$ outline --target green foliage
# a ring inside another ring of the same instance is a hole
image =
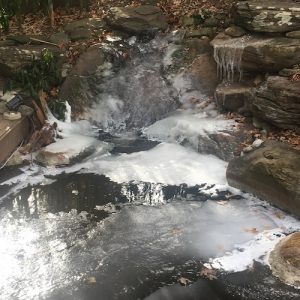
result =
[[[51,100],[53,101],[49,101],[48,104],[49,108],[55,117],[60,120],[64,120],[65,118],[66,106],[65,102],[63,102],[56,100]]]
[[[34,56],[31,65],[26,67],[15,74],[8,83],[7,90],[17,89],[21,89],[21,92],[26,95],[31,96],[38,101],[38,92],[41,90],[48,91],[54,86],[56,86],[61,83],[61,77],[60,73],[57,69],[57,57],[53,55],[54,54],[47,49],[43,49],[41,56],[41,59],[35,59]]]
[[[9,16],[7,12],[2,8],[0,10],[0,26],[2,30],[3,28],[4,32],[8,32],[9,30]]]

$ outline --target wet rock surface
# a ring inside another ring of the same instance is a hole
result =
[[[300,42],[298,39],[294,39],[282,37],[271,37],[259,35],[249,35],[238,38],[231,38],[227,35],[223,33],[219,33],[211,43],[217,52],[217,56],[215,55],[216,61],[225,68],[239,69],[243,71],[258,72],[275,72],[294,65],[300,63]]]
[[[220,84],[216,89],[215,93],[215,97],[219,110],[223,112],[225,111],[238,112],[251,112],[252,93],[253,87],[249,85],[241,83],[226,83],[224,84]]]
[[[115,7],[111,8],[106,19],[107,24],[112,27],[129,33],[136,34],[154,33],[160,30],[164,30],[168,28],[167,20],[161,10],[157,7],[149,5],[141,5],[143,6],[131,7]]]
[[[217,66],[211,54],[206,52],[205,54],[201,54],[196,57],[190,67],[188,71],[187,71],[191,79],[194,88],[200,91],[205,94],[209,95],[213,95],[218,82],[217,70]]]
[[[300,232],[297,232],[290,235],[283,239],[276,245],[274,249],[270,254],[269,261],[273,274],[281,279],[283,282],[300,287]]]
[[[290,129],[300,128],[300,81],[290,81],[288,77],[273,76],[267,77],[267,82],[257,89],[257,90],[253,100],[253,110],[254,114],[276,126],[282,128],[292,128]]]
[[[90,100],[91,96],[90,94],[89,83],[97,79],[97,73],[105,63],[108,68],[110,65],[111,57],[102,50],[100,45],[95,45],[90,48],[82,54],[72,69],[61,87],[59,95],[60,100],[67,101],[72,105],[74,115],[82,113],[90,104]]]
[[[286,1],[280,1],[268,0],[266,1],[238,1],[234,3],[233,8],[235,19],[235,23],[251,31],[258,32],[285,32],[295,30],[300,28],[299,3],[290,0]]]
[[[232,186],[254,194],[262,199],[266,200],[291,213],[300,216],[300,152],[291,148],[285,144],[277,142],[267,141],[260,148],[241,157],[236,158],[229,162],[227,173],[227,177],[228,183]]]

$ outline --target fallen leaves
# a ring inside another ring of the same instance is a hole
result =
[[[178,282],[179,283],[184,286],[186,286],[192,283],[192,281],[187,278],[183,277],[181,277],[177,280]]]
[[[199,273],[200,276],[206,278],[210,280],[214,280],[217,279],[217,274],[216,270],[212,269],[211,269],[204,267]]]

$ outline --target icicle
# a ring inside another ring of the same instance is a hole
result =
[[[243,75],[241,64],[242,57],[243,51],[245,47],[244,39],[232,39],[220,42],[214,44],[214,58],[217,64],[218,70],[218,75],[222,80],[229,81],[233,81],[237,73],[239,76],[239,80],[241,80]]]

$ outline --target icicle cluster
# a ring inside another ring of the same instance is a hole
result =
[[[245,47],[245,44],[242,39],[235,39],[235,41],[231,40],[220,43],[214,45],[214,58],[217,64],[218,68],[218,74],[221,79],[227,81],[233,81],[237,73],[241,81],[243,74],[241,66],[242,57],[243,51]]]

